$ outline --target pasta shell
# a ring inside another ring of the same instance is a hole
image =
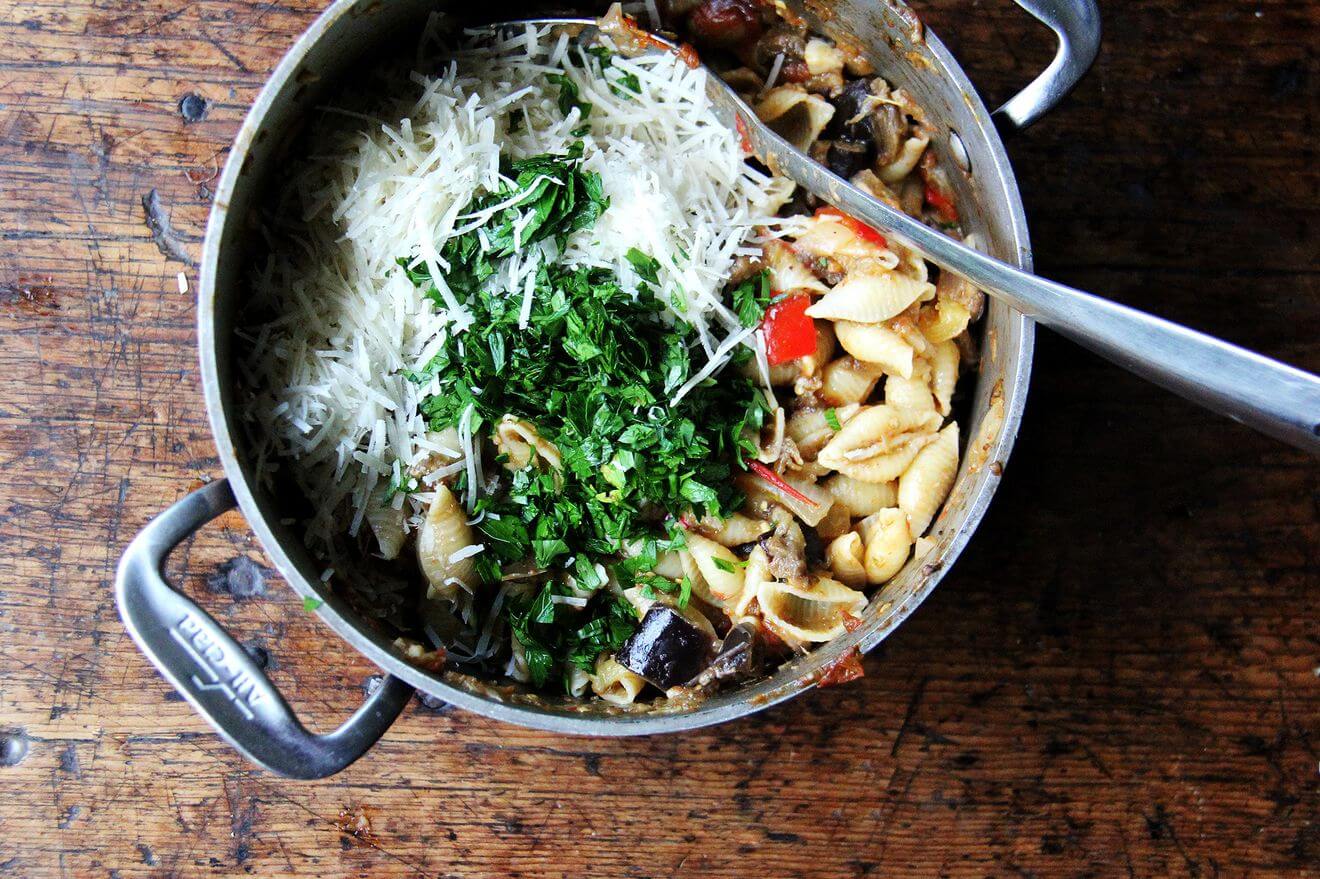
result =
[[[756,115],[773,130],[799,150],[806,152],[819,137],[835,113],[833,105],[823,98],[806,92],[801,86],[795,84],[773,87],[754,108]]]
[[[575,664],[569,663],[566,669],[566,691],[575,698],[581,698],[592,684],[592,675]]]
[[[744,573],[741,560],[729,549],[715,541],[689,531],[686,535],[687,554],[700,574],[700,586],[697,578],[693,578],[693,587],[703,599],[720,606],[739,597],[744,587]]]
[[[891,377],[885,381],[884,403],[894,408],[916,412],[936,412],[936,402],[931,390],[929,368],[923,364],[920,370],[915,369],[912,378]]]
[[[799,360],[801,373],[806,376],[815,376],[823,366],[832,360],[837,346],[837,342],[833,322],[826,320],[816,320],[814,324],[816,335],[816,350],[810,355]]]
[[[805,461],[814,459],[819,450],[833,437],[834,433],[827,420],[825,411],[820,409],[800,409],[788,418],[785,427],[787,436],[793,441]]]
[[[939,343],[954,338],[966,330],[970,320],[970,312],[962,305],[954,301],[938,300],[933,307],[924,308],[919,316],[918,325],[925,337],[932,343]]]
[[[525,648],[517,637],[510,637],[511,659],[507,671],[508,676],[514,680],[523,683],[530,681],[530,672],[526,658]]]
[[[645,680],[635,673],[625,667],[612,657],[601,656],[597,660],[595,672],[590,679],[592,691],[603,700],[621,706],[631,705],[645,686]]]
[[[658,576],[677,581],[681,579],[685,574],[682,560],[678,552],[672,551],[658,552],[657,562],[652,572]],[[632,559],[642,554],[644,549],[644,542],[639,539],[626,543],[623,548],[623,554]]]
[[[860,480],[874,482],[887,482],[901,475],[924,446],[932,441],[942,419],[933,411],[922,413],[880,405],[865,408],[846,424],[816,457],[819,463]]]
[[[819,521],[815,527],[818,536],[823,540],[832,540],[848,532],[852,524],[852,517],[847,509],[834,502],[824,517]]]
[[[829,289],[803,263],[788,245],[779,240],[769,240],[763,246],[763,264],[770,273],[771,289],[784,293],[803,290],[815,295],[824,294]]]
[[[882,181],[871,169],[867,168],[854,175],[849,181],[853,185],[886,204],[898,210],[902,209],[899,199],[890,187]]]
[[[823,371],[820,395],[827,401],[836,405],[862,403],[870,397],[878,381],[885,373],[878,364],[864,362],[850,356],[837,359],[828,364]]]
[[[520,470],[538,462],[542,462],[553,470],[560,470],[562,466],[562,457],[555,446],[541,437],[533,424],[507,413],[496,426],[494,440],[499,451],[508,457],[506,467],[511,470]]]
[[[454,599],[460,589],[472,593],[476,585],[475,566],[472,556],[454,560],[454,555],[474,543],[472,528],[467,523],[467,515],[446,485],[436,485],[435,496],[418,531],[417,548],[420,567],[428,583],[428,598]]]
[[[918,134],[907,139],[902,146],[898,156],[894,161],[878,170],[879,177],[886,183],[893,184],[908,176],[916,166],[926,149],[930,139],[924,135]]]
[[[675,581],[680,580],[686,573],[681,553],[674,551],[669,551],[658,554],[657,563],[653,570],[655,574]]]
[[[846,632],[845,620],[862,614],[867,602],[865,595],[832,578],[817,577],[809,587],[774,581],[761,584],[758,591],[758,601],[764,622],[780,636],[800,643],[817,643],[831,640]]]
[[[813,76],[834,73],[841,74],[844,67],[844,56],[843,52],[821,39],[814,38],[807,41],[804,52],[803,58],[809,73]]]
[[[885,508],[864,520],[859,526],[865,545],[864,564],[866,579],[871,585],[886,582],[900,570],[910,554],[912,539],[906,514],[900,508]]]
[[[969,323],[979,319],[984,309],[985,294],[964,278],[952,272],[945,271],[940,274],[937,284],[937,300],[942,303],[957,304],[969,314]],[[967,244],[973,247],[974,241],[970,235]]]
[[[421,479],[431,485],[436,479],[425,479],[436,470],[461,459],[461,443],[457,429],[449,426],[441,432],[429,432],[426,436],[427,449],[440,449],[445,451],[430,450],[408,467],[409,476]]]
[[[861,518],[869,516],[886,507],[891,507],[897,504],[897,482],[867,482],[840,474],[827,479],[824,486],[836,500],[837,504],[848,511],[850,515]]]
[[[794,249],[800,253],[819,258],[830,258],[850,265],[862,261],[872,262],[883,268],[895,268],[899,262],[898,255],[872,241],[863,238],[833,213],[803,219],[806,227],[794,240]]]
[[[908,518],[911,533],[915,536],[924,535],[936,513],[945,500],[953,484],[958,468],[958,424],[951,423],[940,431],[936,440],[922,449],[899,479],[898,504]]]
[[[745,590],[729,611],[731,618],[736,619],[747,614],[750,607],[757,599],[761,585],[775,580],[769,569],[769,557],[763,548],[757,546],[750,552],[745,569]]]
[[[379,489],[372,494],[365,512],[365,517],[377,541],[381,557],[388,560],[397,558],[401,551],[406,538],[405,523],[409,515],[403,507],[395,508],[392,504],[384,501],[385,493],[383,489]]]
[[[753,542],[773,528],[772,523],[739,513],[735,513],[723,520],[718,520],[711,517],[702,520],[701,525],[708,530],[710,538],[722,545],[728,547],[738,546]]]
[[[768,370],[770,384],[774,387],[790,386],[801,374],[798,361],[789,361],[785,363],[769,365]],[[759,385],[763,383],[762,374],[755,358],[744,362],[737,367],[739,373]]]
[[[859,588],[867,582],[866,571],[864,563],[865,549],[860,536],[854,532],[850,531],[831,541],[826,550],[826,559],[835,577],[846,585]]]
[[[749,473],[744,473],[735,478],[735,484],[749,498],[769,501],[785,508],[808,525],[815,526],[828,512],[833,500],[822,488],[803,478],[788,474],[780,474],[780,479],[792,488],[793,492],[786,491],[759,477]]]
[[[840,320],[835,323],[835,331],[842,348],[858,360],[878,365],[887,375],[896,375],[906,378],[911,377],[915,350],[910,343],[892,329],[883,326]]]
[[[679,609],[677,605],[677,595],[673,592],[659,589],[654,587],[647,589],[646,585],[639,585],[623,590],[623,597],[633,609],[638,619],[642,619],[652,606],[658,603],[670,607],[691,624],[709,636],[712,641],[717,640],[715,629],[708,618],[691,604]]]
[[[920,561],[925,558],[936,546],[935,542],[928,537],[923,536],[918,538],[914,541],[913,550],[913,560]]]
[[[915,251],[900,247],[900,270],[909,277],[920,282],[927,282],[929,278],[929,270],[928,265],[922,255]],[[932,283],[918,300],[924,302],[929,301],[935,297],[936,289]]]
[[[931,361],[930,384],[939,413],[947,417],[951,411],[951,399],[957,384],[960,361],[960,352],[956,343],[952,341],[943,341],[936,346]]]
[[[907,275],[872,267],[862,271],[860,267],[846,275],[842,281],[806,310],[807,316],[871,324],[885,321],[900,314],[924,296],[934,296],[934,286],[924,281],[915,280]]]

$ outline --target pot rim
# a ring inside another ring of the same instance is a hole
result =
[[[226,410],[220,376],[216,337],[216,278],[225,224],[237,220],[228,209],[246,159],[270,112],[315,45],[344,15],[352,13],[363,0],[336,0],[303,33],[276,66],[245,117],[216,188],[203,245],[198,294],[198,346],[204,397],[218,456],[245,518],[279,573],[299,596],[324,601],[314,612],[337,635],[384,671],[443,701],[485,717],[551,732],[615,737],[684,731],[722,723],[764,710],[814,687],[825,666],[855,647],[867,653],[916,610],[948,571],[981,523],[999,481],[997,474],[983,481],[966,502],[966,514],[961,527],[950,538],[937,569],[925,569],[920,584],[900,603],[893,603],[857,629],[739,689],[722,692],[688,710],[663,708],[615,714],[589,713],[505,701],[458,686],[408,663],[393,651],[388,639],[356,623],[348,605],[328,591],[317,590],[298,568],[267,521],[239,458],[234,436],[239,427]],[[1002,141],[982,100],[953,56],[935,34],[926,29],[922,38],[940,71],[963,96],[988,144],[996,179],[994,188],[1005,199],[1015,260],[1021,268],[1031,269],[1031,253],[1024,209],[1017,184]],[[1009,322],[1017,328],[1015,350],[1004,352],[1005,363],[1017,365],[1009,385],[1006,378],[1002,424],[989,446],[986,461],[1006,462],[1014,444],[1024,410],[1034,346],[1034,323],[1022,314],[1009,311]],[[965,129],[958,133],[965,139],[973,134]]]

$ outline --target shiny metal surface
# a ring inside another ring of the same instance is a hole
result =
[[[1066,96],[1091,66],[1100,50],[1101,28],[1099,12],[1094,0],[1015,0],[1017,4],[1051,29],[1059,40],[1056,55],[1046,69],[1016,95],[991,114],[1001,130],[1022,130],[1034,123]]]
[[[785,177],[918,252],[928,260],[963,277],[1016,310],[1124,368],[1202,406],[1311,453],[1320,456],[1320,378],[1191,329],[1038,276],[981,253],[865,193],[792,146],[763,123],[733,89],[716,76],[710,76],[706,92],[721,119],[730,126],[741,125],[756,155]]]
[[[162,578],[163,561],[173,548],[207,522],[236,505],[226,480],[218,480],[183,498],[156,518],[135,537],[119,562],[115,584],[117,604],[126,627],[135,642],[193,707],[247,758],[277,774],[302,779],[322,778],[336,773],[354,762],[380,738],[411,699],[413,688],[397,678],[387,677],[356,713],[332,734],[316,735],[306,731],[259,665],[213,618]]]
[[[206,402],[218,452],[234,496],[276,568],[298,594],[325,601],[315,612],[327,626],[391,675],[455,705],[500,720],[559,732],[619,736],[679,731],[727,721],[776,704],[813,686],[827,667],[853,649],[869,650],[915,610],[966,546],[990,502],[1015,439],[1026,397],[1033,343],[1032,321],[1001,303],[991,301],[983,324],[983,354],[969,411],[962,420],[969,445],[953,493],[930,533],[936,548],[921,562],[912,562],[875,596],[857,630],[736,690],[721,692],[695,707],[619,713],[606,706],[533,701],[521,695],[485,690],[457,676],[436,674],[410,665],[392,648],[391,639],[365,623],[320,580],[320,565],[306,552],[300,534],[282,522],[284,503],[263,488],[244,446],[234,398],[233,351],[235,316],[246,294],[245,277],[255,244],[249,220],[288,159],[282,152],[303,119],[334,97],[336,87],[378,54],[415,38],[430,11],[462,8],[435,0],[337,0],[316,20],[280,63],[244,121],[219,182],[204,244],[198,304],[199,355]],[[991,117],[960,68],[939,40],[924,30],[905,6],[891,0],[839,0],[800,11],[814,27],[863,47],[883,75],[908,90],[942,132],[931,145],[950,169],[967,231],[975,233],[994,256],[1029,270],[1030,254],[1025,218],[1012,170]],[[949,140],[956,131],[971,171],[953,171]],[[484,21],[506,18],[499,4],[491,4]],[[206,716],[234,740],[224,718]]]

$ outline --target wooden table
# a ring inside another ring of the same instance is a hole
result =
[[[1320,485],[1314,460],[1199,411],[1042,333],[1029,413],[1001,491],[974,544],[929,602],[866,662],[867,678],[733,724],[678,737],[616,741],[556,738],[417,703],[362,762],[324,784],[284,782],[245,764],[179,701],[123,634],[111,598],[112,569],[125,542],[152,515],[219,471],[198,388],[191,295],[177,289],[178,271],[192,281],[217,167],[261,81],[322,4],[316,0],[5,0],[0,9],[0,580],[0,876],[702,876],[1184,876],[1320,874]],[[1012,146],[1042,271],[1320,372],[1320,173],[1316,147],[1320,1],[1153,0],[1106,4],[1106,46],[1094,72],[1065,106]],[[227,594],[226,562],[263,555],[235,513],[180,550],[175,572],[225,623],[267,654],[273,677],[306,719],[325,729],[350,713],[374,669],[324,630],[272,577],[249,599]],[[918,6],[992,100],[1028,79],[1051,54],[1043,33],[1006,0],[924,0]]]

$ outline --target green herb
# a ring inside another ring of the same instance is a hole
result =
[[[419,487],[416,478],[405,475],[402,471],[400,463],[397,459],[393,462],[392,474],[381,503],[388,506],[395,496],[401,493],[406,494],[416,491]]]
[[[759,326],[771,301],[770,274],[768,270],[762,270],[733,289],[731,295],[735,312],[744,326],[749,327]]]
[[[673,406],[669,401],[694,372],[693,360],[703,355],[694,329],[665,316],[657,294],[660,263],[636,249],[627,256],[640,281],[637,291],[626,290],[612,270],[542,264],[536,272],[529,316],[522,327],[523,292],[492,288],[497,265],[515,250],[511,225],[528,211],[534,212],[518,243],[520,249],[552,235],[562,242],[572,231],[589,227],[607,207],[597,176],[580,172],[581,145],[568,154],[540,156],[509,166],[518,187],[478,198],[464,213],[520,195],[517,205],[498,211],[485,225],[445,244],[441,254],[451,267],[445,279],[480,329],[450,335],[416,380],[439,385],[420,407],[435,431],[456,425],[470,408],[473,425],[495,423],[508,413],[527,420],[560,451],[562,466],[556,472],[536,466],[500,473],[500,490],[477,500],[478,529],[488,550],[476,559],[481,579],[494,583],[508,563],[530,560],[552,578],[536,595],[506,602],[505,613],[538,685],[573,665],[589,670],[602,650],[617,649],[637,625],[631,609],[604,590],[595,563],[608,565],[619,584],[674,591],[681,607],[690,600],[691,581],[669,582],[652,574],[661,553],[684,547],[684,534],[673,519],[657,525],[657,514],[726,517],[742,504],[732,478],[755,449],[769,410],[764,396],[751,380],[731,373],[700,384]],[[597,590],[585,608],[552,601],[553,595],[584,594]],[[408,276],[438,299],[428,273],[412,269]],[[768,297],[768,282],[763,273],[750,296]],[[576,585],[575,591],[555,577],[566,568]],[[458,475],[454,490],[466,488],[466,474]],[[561,181],[557,186],[536,179],[543,175]]]
[[[556,668],[562,668],[566,677],[571,666],[592,673],[599,655],[604,652],[616,652],[636,628],[636,618],[631,606],[620,597],[601,591],[590,599],[586,608],[580,609],[554,602],[554,596],[571,594],[566,586],[550,581],[535,596],[512,600],[506,614],[513,634],[521,646],[534,685],[544,686]]]
[[[824,418],[827,424],[832,430],[837,431],[841,429],[841,423],[838,417],[837,412],[834,408],[828,408],[824,414]]]
[[[324,605],[324,601],[315,597],[307,596],[302,599],[302,606],[304,611],[311,612],[315,611]]]
[[[513,199],[517,200],[495,213],[481,228],[485,235],[484,242],[477,230],[447,240],[440,255],[451,268],[444,280],[459,298],[472,297],[495,271],[495,263],[530,245],[552,237],[561,243],[573,232],[592,226],[608,205],[598,173],[579,171],[583,147],[579,141],[565,155],[543,154],[516,162],[502,162],[501,173],[515,183],[473,200],[463,209],[463,215],[472,215]],[[397,261],[415,285],[425,288],[427,295],[439,304],[444,302],[425,265],[410,268],[411,260],[402,257]],[[410,379],[425,381],[434,370],[428,370],[425,375],[411,374]]]
[[[558,100],[558,106],[562,114],[567,117],[575,106],[579,109],[582,121],[588,119],[593,106],[581,99],[579,87],[572,79],[565,74],[552,73],[546,75],[546,79],[550,82],[560,86],[560,92]]]
[[[739,561],[731,561],[717,557],[713,557],[712,560],[716,568],[727,573],[733,573],[747,566],[747,561],[743,560]]]
[[[596,57],[600,62],[602,75],[606,80],[612,93],[620,97],[633,97],[641,93],[641,85],[637,75],[613,66],[615,55],[610,49],[602,46],[596,46],[587,49],[588,54]],[[607,71],[614,71],[614,76],[610,75]]]

